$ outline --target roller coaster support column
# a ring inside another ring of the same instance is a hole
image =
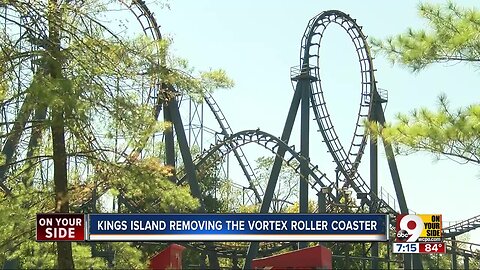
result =
[[[392,147],[389,142],[384,140],[383,142],[387,159],[397,198],[400,208],[400,212],[403,214],[408,214],[409,212],[406,201],[397,166],[396,161],[394,157],[394,152]],[[410,255],[412,254],[404,254],[404,269],[423,269],[423,267],[420,255],[418,254]],[[385,123],[385,117],[383,109],[377,111],[378,113],[378,120],[379,124],[383,126]]]
[[[465,270],[469,270],[469,255],[468,257],[465,253],[464,256],[464,268]]]
[[[311,94],[310,83],[314,78],[309,75],[308,67],[304,67],[301,74],[293,79],[299,80],[296,86],[296,91],[301,91],[301,116],[300,145],[301,151],[300,153],[304,159],[300,160],[299,197],[299,213],[308,213],[308,190],[309,160],[309,133],[310,111],[310,98]],[[300,249],[308,247],[308,242],[299,242],[298,248]],[[308,179],[302,179],[306,177]]]
[[[457,256],[457,243],[455,237],[455,236],[451,238],[452,242],[452,270],[456,270],[458,269]]]
[[[378,146],[377,142],[378,136],[371,133],[370,138],[370,186],[371,192],[374,196],[378,196]],[[369,121],[374,121],[378,123],[378,110],[382,110],[381,104],[381,100],[374,85],[373,90],[373,97],[371,102],[373,102],[373,110],[370,117]],[[372,242],[370,250],[372,259],[371,264],[371,269],[379,269],[379,264],[378,260],[379,254],[379,246],[378,242]],[[374,207],[370,207],[370,213],[376,212],[376,208],[375,210]]]
[[[285,154],[286,150],[284,147],[279,147],[277,151],[272,169],[262,203],[260,213],[268,213],[270,206],[274,193],[277,181],[281,168]],[[281,140],[288,144],[300,102],[301,96],[301,92],[296,90],[293,97],[284,128],[282,133]],[[259,246],[259,242],[251,242],[247,252],[245,263],[243,269],[251,269],[251,265],[252,261],[257,255]]]
[[[328,187],[322,187],[320,192],[318,194],[317,192],[318,200],[318,212],[319,214],[323,214],[326,213],[326,194],[330,192]]]
[[[170,166],[175,169],[175,157],[174,140],[173,125],[171,128],[167,128],[164,132],[165,140],[165,153],[166,165]],[[164,120],[168,122],[173,123],[170,111],[170,106],[167,102],[167,104],[165,104],[164,115]],[[173,182],[176,182],[175,172],[171,178],[169,179]]]
[[[326,194],[330,192],[329,188],[327,187],[322,187],[320,192],[317,193],[318,199],[317,203],[318,205],[318,213],[321,214],[325,214],[326,212]],[[323,245],[325,243],[319,242],[319,245]]]
[[[191,193],[195,198],[199,199],[200,205],[199,212],[205,212],[205,206],[202,197],[201,191],[196,175],[195,165],[194,165],[188,144],[184,128],[180,114],[179,110],[178,103],[174,97],[169,100],[167,108],[168,108],[177,137],[180,150],[185,168],[186,175],[188,180]],[[215,249],[214,244],[210,242],[205,242],[208,252],[209,264],[209,268],[214,269],[219,269],[219,263],[217,255]],[[171,91],[174,91],[173,86]]]

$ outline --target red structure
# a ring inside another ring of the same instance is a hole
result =
[[[149,269],[156,270],[178,269],[182,269],[182,253],[185,247],[177,244],[172,244],[151,258],[150,261]]]
[[[306,248],[268,257],[256,259],[253,260],[251,265],[252,269],[274,270],[293,269],[332,269],[332,254],[330,250],[322,246],[317,246],[315,247]]]

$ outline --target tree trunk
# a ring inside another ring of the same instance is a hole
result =
[[[38,148],[40,144],[43,135],[46,127],[43,124],[47,116],[48,108],[46,105],[41,104],[37,104],[34,115],[34,119],[39,125],[32,128],[32,130],[28,146],[27,155],[26,169],[22,177],[22,181],[26,188],[31,188],[33,184],[34,177],[36,164],[38,162],[38,158],[34,158],[38,153]]]
[[[64,112],[65,110],[63,101],[60,104],[52,104],[51,109],[51,116],[52,122],[51,126],[53,153],[55,198],[56,205],[55,212],[60,213],[69,213],[68,185],[67,176],[67,159],[65,141],[65,121]],[[52,93],[54,97],[64,97],[68,95],[64,88],[60,86],[59,82],[63,79],[62,72],[62,61],[60,37],[60,31],[62,14],[61,13],[60,4],[58,0],[48,0],[48,13],[49,35],[47,54],[49,55],[48,68],[48,72],[52,79],[54,88]],[[71,242],[57,242],[57,269],[74,269],[74,267]]]
[[[32,100],[32,95],[27,94],[18,114],[10,134],[8,134],[7,138],[1,153],[5,158],[5,164],[0,166],[0,186],[6,193],[10,193],[8,187],[4,184],[8,173],[9,165],[14,159],[15,149],[17,149],[20,139],[25,129],[25,125],[30,116],[32,112],[31,106]]]
[[[63,111],[56,109],[52,109],[52,123],[51,128],[53,144],[54,177],[54,182],[56,198],[56,212],[61,213],[69,213],[69,208],[68,190],[67,181],[67,162],[65,144],[65,132]],[[57,242],[57,261],[58,269],[74,269],[71,242]]]

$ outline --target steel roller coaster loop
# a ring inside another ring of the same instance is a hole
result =
[[[348,15],[340,11],[331,10],[323,12],[310,20],[307,28],[302,38],[302,43],[300,55],[300,64],[302,68],[308,67],[309,72],[317,79],[312,84],[311,100],[315,115],[315,119],[320,127],[320,131],[334,160],[341,170],[345,179],[350,181],[356,191],[368,192],[366,185],[357,171],[367,144],[368,134],[364,127],[365,120],[371,120],[375,110],[373,101],[375,97],[380,103],[386,102],[386,92],[377,88],[374,73],[373,63],[366,37],[362,32],[362,27],[357,25],[355,20]],[[338,138],[330,118],[323,95],[319,65],[320,57],[319,52],[324,31],[330,23],[335,23],[343,28],[351,38],[358,56],[360,67],[362,89],[360,99],[360,104],[355,129],[348,153],[346,153]],[[480,227],[480,216],[476,216],[442,229],[445,238],[450,238]],[[383,113],[377,119],[382,125],[385,121]],[[293,74],[298,73],[298,69],[293,68]],[[396,212],[390,206],[389,213]]]
[[[292,76],[299,75],[307,70],[310,76],[317,79],[312,80],[310,86],[311,96],[310,100],[316,120],[328,149],[341,172],[345,181],[357,191],[369,194],[369,206],[377,205],[377,210],[392,214],[396,213],[395,209],[372,193],[357,171],[367,143],[367,134],[363,127],[363,121],[373,119],[375,100],[379,103],[386,102],[385,96],[377,89],[372,61],[366,39],[357,23],[347,15],[339,11],[326,11],[311,19],[302,39],[300,68],[292,69]],[[326,27],[332,22],[337,24],[347,31],[355,46],[361,69],[361,80],[362,89],[359,109],[355,129],[350,147],[347,153],[342,146],[331,122],[323,95],[323,91],[320,82],[319,56],[320,42]],[[282,158],[288,164],[294,159],[305,162],[310,164],[304,175],[300,171],[300,167],[294,168],[307,183],[309,176],[315,181],[310,182],[310,186],[317,190],[319,186],[326,186],[338,189],[316,166],[311,165],[305,157],[287,145],[288,140],[279,139],[267,133],[259,131],[243,131],[234,134],[216,101],[207,93],[205,100],[220,126],[224,139],[200,155],[195,162],[197,168],[207,161],[215,153],[219,153],[223,156],[233,152],[249,182],[252,189],[258,201],[264,202],[252,181],[255,176],[251,167],[242,150],[241,146],[247,143],[254,142],[263,146],[273,152],[281,148],[290,154],[290,157]],[[145,33],[156,40],[161,40],[161,35],[153,15],[148,9],[143,1],[132,1],[129,7],[140,22]],[[208,252],[214,252],[224,256],[241,255],[246,253],[231,245],[223,244],[215,247],[193,244],[189,246]],[[271,250],[280,250],[292,244],[276,245],[261,252],[267,254]],[[162,100],[157,99],[155,118],[159,116]],[[380,123],[385,122],[382,110],[377,119]],[[339,201],[331,192],[329,198],[334,201]],[[179,182],[184,182],[186,174]],[[176,91],[170,86],[169,91]],[[154,91],[158,94],[158,88]],[[211,260],[211,266],[215,264]],[[159,83],[153,84],[158,87]],[[316,64],[312,66],[311,61]],[[181,133],[180,129],[175,130]]]
[[[356,22],[348,15],[340,11],[330,10],[321,13],[310,20],[302,37],[300,53],[300,65],[291,69],[292,79],[295,91],[281,138],[284,142],[288,143],[297,111],[300,107],[301,116],[300,153],[304,159],[300,166],[300,175],[306,174],[308,170],[309,150],[309,130],[310,106],[313,110],[314,117],[327,147],[343,177],[346,186],[350,186],[358,193],[365,193],[371,209],[375,203],[378,207],[375,211],[385,211],[391,214],[396,214],[395,210],[384,201],[377,196],[377,188],[376,145],[371,153],[375,167],[371,167],[371,186],[375,186],[373,191],[361,177],[357,171],[367,143],[367,133],[363,126],[365,120],[373,120],[384,123],[383,110],[381,104],[386,102],[379,94],[377,90],[372,61],[365,36]],[[360,105],[351,145],[347,153],[341,143],[335,130],[327,109],[320,78],[320,47],[324,32],[330,23],[335,23],[344,29],[350,37],[355,46],[360,65],[361,79]],[[287,150],[279,148],[267,188],[261,210],[262,214],[267,211],[280,169],[282,159]],[[408,211],[394,159],[389,161],[392,175],[403,213]],[[308,187],[300,183],[300,212],[306,212],[308,201]],[[258,243],[251,243],[247,256],[245,268],[248,268],[258,249]],[[302,247],[307,245],[303,242]]]
[[[373,106],[372,95],[376,88],[372,61],[366,41],[366,37],[362,33],[361,29],[351,17],[343,12],[331,10],[323,12],[310,20],[302,38],[300,56],[300,70],[297,68],[292,68],[292,77],[308,70],[309,74],[315,78],[311,84],[311,101],[316,121],[320,127],[320,131],[334,160],[346,178],[350,178],[353,172],[357,169],[363,155],[367,142],[367,133],[364,127],[364,121],[369,120]],[[342,27],[348,34],[353,41],[360,65],[361,81],[360,105],[355,125],[355,129],[350,147],[347,153],[341,143],[333,125],[328,111],[324,97],[321,83],[320,64],[320,47],[324,32],[332,22]]]
[[[300,56],[300,68],[292,68],[292,77],[298,76],[302,72],[306,72],[315,79],[311,82],[311,104],[317,124],[330,153],[338,168],[342,173],[343,179],[347,185],[351,185],[356,191],[371,195],[370,189],[357,170],[365,151],[368,137],[368,133],[364,126],[365,121],[369,120],[373,120],[373,115],[375,103],[374,100],[381,103],[386,102],[385,94],[380,95],[377,89],[372,59],[366,38],[362,31],[362,27],[357,24],[355,20],[348,15],[340,11],[331,10],[323,12],[310,20],[302,38]],[[320,64],[320,48],[322,39],[325,31],[331,23],[337,24],[345,30],[350,37],[355,47],[360,67],[361,83],[360,104],[355,125],[355,129],[348,152],[345,149],[340,141],[330,117],[324,97],[321,83]],[[371,198],[374,200],[378,198]]]
[[[371,120],[373,101],[376,97],[380,102],[384,102],[383,96],[378,93],[375,82],[372,62],[366,42],[366,38],[361,31],[360,27],[347,15],[338,11],[327,11],[310,20],[309,26],[305,32],[310,34],[310,39],[305,33],[302,39],[301,62],[302,67],[308,66],[309,72],[314,71],[315,76],[320,77],[318,64],[319,56],[320,41],[324,31],[329,23],[334,22],[338,24],[347,31],[355,45],[360,64],[362,77],[362,88],[360,106],[352,142],[347,155],[337,136],[330,119],[319,80],[313,80],[314,84],[311,88],[311,101],[315,116],[321,132],[332,156],[342,172],[344,178],[350,182],[357,192],[364,192],[370,194],[368,187],[357,172],[367,141],[367,134],[363,127],[363,120]],[[264,132],[256,131],[245,131],[234,134],[215,100],[208,93],[205,100],[220,126],[225,139],[201,155],[195,163],[196,167],[200,166],[215,152],[221,152],[221,157],[233,151],[253,189],[252,179],[254,174],[240,147],[246,143],[255,142],[273,151],[281,147],[286,149],[291,154],[291,158],[284,159],[287,163],[293,159],[302,160],[307,160],[281,140]],[[326,186],[321,180],[328,181],[328,186],[339,189],[322,173],[318,174],[318,167],[311,165],[308,174],[315,180],[310,185],[315,189],[315,185]],[[371,203],[376,202],[379,208],[388,213],[396,213],[396,211],[385,202],[374,195],[370,199]],[[148,10],[142,1],[131,1],[142,3],[138,6],[145,12],[136,15],[137,19],[148,18],[147,22],[154,22],[153,14],[144,10]],[[155,22],[154,27],[148,26],[143,28],[145,33],[154,33],[157,39],[162,38]],[[316,60],[317,66],[312,69],[308,63],[312,57]],[[218,254],[238,254],[239,250],[230,253],[218,250]],[[259,192],[254,189],[257,200],[261,201]],[[310,55],[310,51],[317,46],[317,52]],[[334,195],[330,193],[330,198],[338,200]],[[316,42],[312,39],[315,35],[319,38]],[[198,249],[202,248],[198,245],[191,245]],[[204,247],[208,251],[212,251],[211,247]],[[379,121],[385,120],[382,114]],[[222,249],[229,246],[222,245]],[[275,247],[281,249],[283,245]],[[158,30],[152,32],[152,28]],[[309,179],[303,175],[303,179]],[[300,173],[297,166],[296,171]],[[158,117],[158,113],[154,116]]]
[[[316,122],[329,151],[338,168],[341,172],[340,179],[344,181],[347,186],[352,186],[356,192],[367,194],[370,202],[375,203],[387,213],[395,214],[396,210],[377,196],[377,192],[372,192],[357,170],[365,151],[369,135],[364,124],[366,120],[379,120],[375,116],[376,110],[379,110],[378,105],[386,102],[386,92],[377,89],[373,65],[373,61],[367,41],[367,37],[363,34],[362,29],[349,15],[337,10],[330,10],[321,13],[310,20],[302,38],[300,54],[300,66],[292,68],[291,73],[294,82],[298,83],[298,75],[307,75],[311,78],[310,87],[310,100]],[[361,87],[359,107],[355,124],[355,128],[351,143],[347,152],[340,141],[329,114],[321,83],[320,64],[320,49],[325,30],[332,23],[338,25],[346,31],[354,45],[360,67],[361,81]]]
[[[293,125],[292,112],[297,109],[303,96],[302,89],[308,89],[308,102],[313,109],[316,122],[329,151],[342,174],[342,179],[357,192],[368,194],[367,204],[377,211],[396,215],[396,210],[376,195],[359,175],[357,171],[366,147],[368,137],[363,125],[364,120],[375,120],[383,124],[385,120],[382,109],[377,106],[386,101],[385,96],[377,89],[372,61],[366,39],[360,28],[351,17],[343,12],[331,10],[321,13],[310,20],[302,38],[300,54],[300,67],[292,68],[292,80],[296,89],[286,126]],[[318,167],[311,164],[304,143],[300,153],[288,145],[291,129],[286,127],[280,139],[260,130],[250,130],[234,133],[215,100],[207,93],[205,100],[220,126],[223,139],[193,161],[186,145],[185,134],[176,100],[164,101],[159,93],[164,88],[171,92],[177,93],[173,86],[162,85],[161,81],[157,79],[150,88],[148,96],[154,99],[154,115],[157,119],[163,106],[165,120],[171,120],[176,127],[175,132],[180,145],[183,145],[182,155],[186,161],[186,174],[180,179],[179,183],[185,182],[185,178],[189,179],[192,194],[201,197],[195,177],[186,177],[195,175],[195,168],[206,165],[213,155],[219,152],[221,157],[233,152],[248,180],[258,202],[262,202],[263,211],[269,207],[263,207],[272,201],[268,196],[269,188],[278,180],[272,176],[265,192],[259,187],[260,193],[254,185],[255,175],[241,147],[248,143],[254,142],[274,152],[278,160],[292,166],[291,161],[296,160],[300,162],[300,166],[293,167],[300,176],[301,181],[318,191],[320,187],[330,187],[329,202],[334,203],[339,200],[331,191],[340,189],[321,172]],[[320,44],[325,30],[330,23],[337,23],[347,32],[355,46],[361,68],[361,85],[360,104],[355,129],[349,149],[347,152],[340,142],[329,115],[320,82],[319,54]],[[247,256],[246,268],[258,250],[258,243],[251,243],[246,253],[243,245],[240,249],[234,245],[205,243],[205,245],[193,244],[189,246],[208,253],[211,267],[218,266],[217,256]],[[142,0],[118,1],[123,4],[134,14],[142,27],[143,32],[152,39],[158,41],[162,38],[159,27],[153,14]],[[453,237],[480,226],[478,216],[443,229],[446,237]],[[394,161],[389,160],[392,176],[398,178],[396,189],[402,212],[408,212],[402,190],[398,188],[399,183],[398,172]],[[272,251],[278,251],[292,245],[290,242],[266,247],[260,253],[267,255]],[[92,129],[89,125],[90,136],[86,135],[93,149],[99,148]],[[10,140],[9,148],[16,149],[21,134]],[[108,190],[109,186],[101,186],[98,195]],[[173,134],[165,136],[166,145],[168,140],[173,141]],[[38,27],[31,23],[26,22],[23,27]],[[387,152],[392,152],[390,146],[385,144]],[[171,151],[167,156],[167,161],[174,155]],[[22,13],[29,7],[23,7]],[[302,108],[306,101],[302,100]],[[31,117],[31,111],[26,117]],[[159,65],[163,60],[159,59]],[[189,166],[188,157],[191,161]]]

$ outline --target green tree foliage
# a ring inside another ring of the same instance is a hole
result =
[[[480,13],[477,9],[460,7],[451,2],[442,5],[423,3],[419,5],[419,13],[428,23],[428,27],[424,29],[408,29],[405,33],[390,37],[385,40],[371,39],[375,51],[384,54],[394,63],[399,63],[409,68],[413,71],[419,71],[431,64],[447,62],[464,62],[477,66],[480,59]],[[396,123],[387,125],[381,132],[383,137],[395,144],[399,152],[408,153],[416,151],[428,151],[438,156],[445,156],[453,158],[457,161],[479,163],[479,153],[480,105],[477,103],[455,110],[450,109],[446,96],[439,96],[439,107],[435,110],[420,108],[409,114],[399,114]],[[377,126],[373,124],[372,129],[379,131]]]
[[[280,172],[276,185],[270,208],[275,213],[281,213],[287,211],[291,212],[291,208],[298,200],[299,184],[300,178],[293,168],[295,163],[289,166],[284,163]],[[267,186],[271,171],[274,161],[274,157],[259,157],[256,161],[255,173],[257,177],[257,188],[262,187],[264,191]]]
[[[235,191],[231,180],[223,176],[221,171],[225,161],[223,157],[218,154],[214,154],[205,164],[197,169],[197,177],[202,191],[202,195],[207,213],[230,213],[235,212],[239,204],[238,197],[242,195]]]
[[[52,243],[35,243],[35,213],[51,212],[60,207],[62,211],[102,210],[102,205],[94,209],[89,205],[95,188],[98,197],[109,190],[122,195],[146,212],[190,212],[198,206],[198,201],[191,197],[187,188],[177,186],[168,180],[172,172],[160,159],[139,154],[153,134],[171,126],[155,120],[155,106],[144,101],[144,91],[155,88],[165,100],[184,94],[199,98],[205,93],[220,87],[230,87],[234,84],[221,69],[198,73],[184,60],[168,53],[169,40],[156,41],[144,36],[133,37],[122,35],[122,31],[104,23],[101,16],[112,6],[112,1],[91,0],[87,1],[28,1],[0,0],[0,6],[7,11],[1,13],[0,49],[0,101],[11,122],[0,127],[1,150],[0,183],[10,191],[1,195],[0,262],[16,262],[20,268],[106,268],[106,260],[92,257],[91,246],[74,244],[70,247],[62,247],[63,251],[73,250],[73,265],[64,255],[54,256],[60,246]],[[128,243],[112,243],[109,248],[116,254],[115,267],[127,269],[144,268],[150,253]],[[169,93],[163,86],[171,84],[178,90],[172,96],[162,95]],[[52,159],[59,170],[55,169],[55,179],[60,179],[62,189],[58,190],[58,182],[52,178]],[[154,207],[147,202],[156,201]]]
[[[427,151],[433,153],[438,157],[443,156],[449,157],[457,161],[480,164],[480,105],[471,105],[453,112],[449,107],[446,97],[441,96],[439,102],[439,108],[435,111],[425,108],[418,109],[409,115],[405,114],[399,114],[397,123],[387,125],[381,132],[382,136],[388,141],[396,145],[397,152],[407,154],[417,151]],[[372,125],[373,130],[378,130],[377,125]]]
[[[419,72],[430,65],[438,63],[451,63],[461,62],[477,67],[480,60],[480,11],[475,8],[460,7],[450,0],[444,4],[421,3],[418,7],[420,16],[426,20],[428,26],[423,29],[414,29],[410,28],[405,32],[383,40],[371,39],[371,43],[376,53],[384,54],[392,63],[404,66],[415,72]],[[480,164],[479,140],[480,128],[480,104],[476,103],[457,109],[450,108],[447,97],[442,94],[438,100],[437,109],[419,108],[408,114],[402,113],[398,115],[396,123],[387,123],[383,128],[374,123],[370,123],[370,130],[377,132],[386,140],[394,144],[398,153],[408,154],[418,151],[427,151],[438,157],[447,157],[459,162]],[[424,267],[430,269],[448,269],[452,267],[451,254],[445,255],[427,255],[423,256]],[[472,259],[470,267],[477,264],[478,260]],[[457,264],[461,267],[461,263]]]
[[[462,8],[450,1],[445,4],[439,4],[421,3],[418,7],[419,13],[428,23],[429,27],[426,29],[408,29],[405,33],[390,37],[384,41],[376,39],[371,40],[375,50],[385,54],[394,63],[399,63],[408,67],[415,71],[418,71],[433,63],[440,63],[448,61],[462,61],[469,62],[475,65],[480,61],[480,37],[478,33],[480,30],[480,13],[477,9],[471,8]]]
[[[179,187],[167,178],[173,173],[170,168],[163,166],[157,158],[150,157],[127,164],[123,164],[116,167],[108,166],[104,168],[106,170],[97,169],[98,182],[97,183],[105,179],[111,179],[108,183],[112,185],[114,194],[123,194],[124,198],[135,204],[135,208],[134,212],[148,212],[152,213],[159,212],[191,212],[199,206],[199,202],[190,196],[188,187]]]

